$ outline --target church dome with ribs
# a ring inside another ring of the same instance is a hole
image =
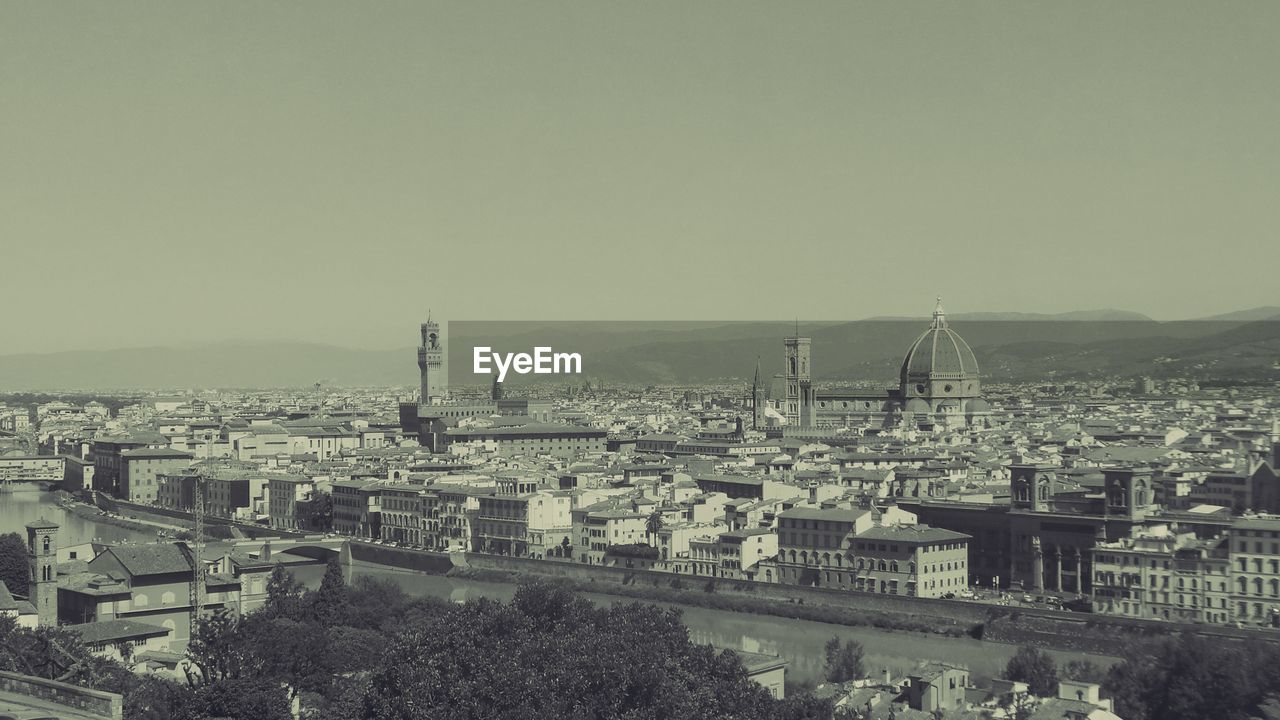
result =
[[[959,335],[948,327],[940,299],[930,325],[912,344],[906,354],[901,367],[901,379],[903,384],[934,380],[961,380],[976,379],[979,374],[978,364],[971,348]]]

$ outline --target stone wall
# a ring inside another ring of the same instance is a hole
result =
[[[349,547],[352,560],[412,570],[434,575],[444,575],[455,566],[447,554],[359,542],[350,542]]]
[[[234,527],[240,530],[252,539],[272,537],[291,538],[305,537],[307,533],[273,528],[263,525],[234,521],[227,518],[206,516],[206,527],[210,537],[231,537],[226,529]],[[194,517],[192,513],[172,509],[134,503],[118,500],[111,500],[111,507],[103,507],[102,509],[123,514],[131,514],[160,521],[169,520],[176,520],[184,527],[194,527]]]
[[[44,703],[55,704],[67,709],[109,720],[120,720],[122,716],[122,695],[92,690],[68,684],[30,676],[0,671],[0,698],[7,695],[16,696],[19,703],[25,698]]]

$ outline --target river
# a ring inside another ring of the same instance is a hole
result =
[[[977,678],[996,677],[1016,650],[1016,646],[967,638],[850,627],[810,621],[692,607],[678,606],[694,641],[729,648],[781,656],[789,661],[788,674],[791,679],[819,680],[824,644],[834,635],[859,641],[866,650],[865,667],[874,672],[886,667],[897,674],[926,659],[967,665]],[[64,545],[96,540],[107,542],[154,540],[154,536],[71,515],[58,507],[48,493],[0,493],[0,533],[13,531],[25,536],[24,524],[42,517],[62,524],[59,542]],[[512,585],[430,575],[356,561],[351,568],[352,579],[365,576],[391,579],[412,596],[431,596],[460,601],[481,597],[506,600],[515,592]],[[1083,653],[1050,651],[1060,665],[1074,659],[1089,659],[1101,666],[1111,665],[1116,659]],[[299,579],[311,587],[317,586],[324,567],[299,567]],[[585,594],[596,603],[611,604],[633,600],[600,594]]]

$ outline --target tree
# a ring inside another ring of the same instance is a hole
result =
[[[200,618],[188,644],[187,658],[195,670],[187,670],[187,681],[193,688],[260,674],[262,667],[260,660],[254,653],[254,649],[246,634],[241,632],[241,619],[226,609],[220,609],[210,615]]]
[[[659,534],[665,523],[663,515],[660,511],[655,510],[646,518],[646,533],[651,543],[653,538]]]
[[[318,493],[315,497],[298,508],[299,518],[305,528],[310,530],[326,532],[332,530],[333,510],[333,503],[332,496],[328,493]]]
[[[0,616],[0,670],[13,672],[90,687],[100,687],[120,682],[118,674],[127,671],[120,665],[95,656],[82,642],[78,633],[66,628],[52,627],[24,628],[17,626],[16,619],[10,616]]]
[[[330,651],[331,641],[330,627],[319,623],[300,623],[294,620],[253,615],[243,621],[240,631],[263,675],[285,685],[290,701],[303,692],[327,693],[335,673],[334,663],[339,659]]]
[[[1106,670],[1100,667],[1090,660],[1086,659],[1070,660],[1064,665],[1060,674],[1061,679],[1067,679],[1101,684],[1106,676]]]
[[[737,654],[692,643],[677,611],[651,605],[631,604],[598,608],[556,587],[539,583],[521,587],[511,604],[483,600],[447,607],[409,622],[388,644],[381,659],[370,675],[362,716],[379,720],[423,720],[441,717],[480,717],[504,720],[533,717],[665,717],[698,720],[728,717],[757,720],[806,717],[784,714],[784,706],[749,678]],[[800,700],[790,704],[803,711]]]
[[[29,594],[28,584],[30,572],[28,565],[26,542],[16,533],[0,534],[0,579],[11,593],[25,597]]]
[[[194,707],[195,695],[188,687],[153,674],[138,676],[136,682],[124,695],[123,707],[125,720],[170,720],[195,717],[198,710]]]
[[[329,559],[326,570],[319,587],[309,598],[309,604],[312,617],[320,622],[330,624],[339,624],[342,620],[348,603],[346,583],[341,563],[337,555],[333,555]]]
[[[1052,697],[1057,695],[1058,677],[1056,663],[1047,653],[1029,645],[1022,645],[1008,663],[1005,674],[1006,679],[1028,683],[1030,693],[1040,697]]]
[[[864,676],[863,660],[865,652],[863,646],[858,641],[850,639],[844,642],[837,636],[833,636],[826,644],[824,648],[825,653],[824,676],[828,682],[841,683],[860,678]]]
[[[304,588],[283,565],[277,564],[273,569],[267,584],[267,599],[262,611],[267,614],[274,617],[285,617],[296,619],[300,618]]]
[[[289,701],[284,688],[269,678],[261,677],[244,677],[225,680],[198,689],[194,703],[202,709],[192,720],[200,720],[216,718],[233,718],[237,720],[293,720]]]
[[[1035,700],[1029,693],[1018,692],[1009,694],[1000,701],[999,706],[1005,711],[1007,720],[1029,720],[1035,709]]]

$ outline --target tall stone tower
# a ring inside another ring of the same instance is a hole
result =
[[[30,580],[29,599],[36,609],[39,626],[53,627],[57,625],[58,614],[57,603],[57,532],[59,528],[57,524],[42,518],[26,525],[28,540],[28,560]]]
[[[814,396],[811,384],[811,338],[796,335],[785,339],[785,348],[786,354],[784,370],[785,395],[784,404],[784,412],[788,425],[806,428],[814,426],[815,414]]]
[[[424,406],[438,404],[443,400],[447,392],[447,380],[444,373],[443,345],[441,340],[439,324],[431,319],[430,314],[428,320],[421,325],[421,344],[418,350],[418,363],[420,370],[420,404]]]
[[[1273,420],[1270,439],[1272,444],[1271,465],[1273,470],[1280,474],[1280,417]]]
[[[750,408],[752,415],[752,429],[757,430],[761,429],[765,423],[763,419],[765,399],[764,398],[764,390],[760,380],[760,362],[758,356],[756,362],[751,391]]]

